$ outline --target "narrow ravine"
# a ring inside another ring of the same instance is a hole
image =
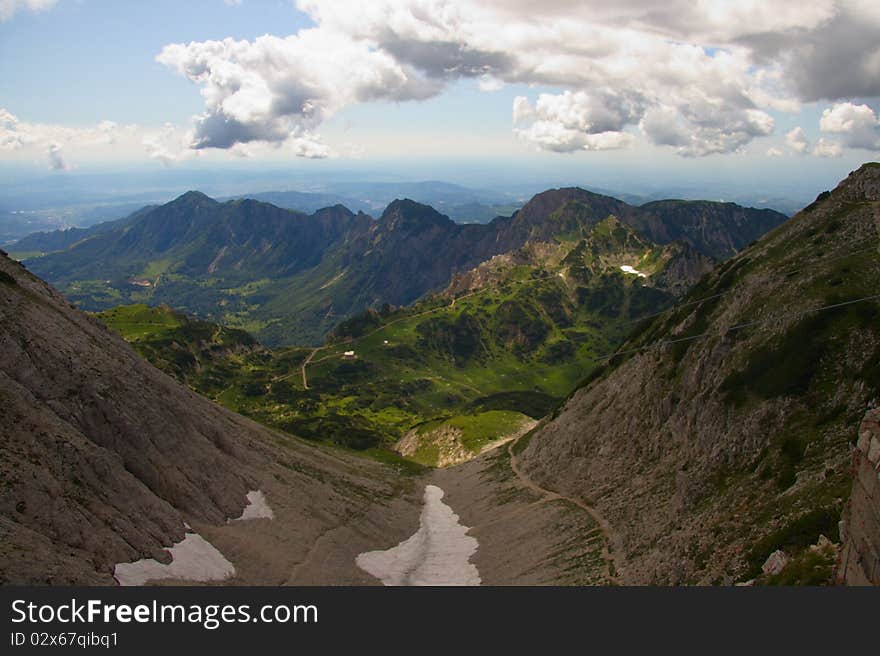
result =
[[[476,538],[466,535],[470,528],[460,524],[458,515],[442,501],[444,494],[442,489],[434,485],[427,485],[425,491],[419,530],[409,538],[391,549],[366,552],[357,556],[356,562],[359,567],[383,582],[387,586],[475,586],[481,583],[480,575],[475,565],[470,562],[471,556],[477,551],[478,545]]]

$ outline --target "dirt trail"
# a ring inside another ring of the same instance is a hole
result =
[[[345,525],[339,525],[329,528],[318,536],[313,543],[304,558],[294,566],[288,578],[282,585],[297,585],[299,576],[308,568],[317,568],[320,572],[324,567],[324,563],[316,565],[314,561],[325,543],[330,541],[334,535],[344,529]],[[326,549],[323,556],[325,560],[328,556]]]
[[[510,464],[511,468],[521,482],[531,491],[544,497],[543,501],[564,500],[586,511],[599,527],[604,539],[603,558],[606,564],[605,575],[614,586],[619,584],[618,575],[621,570],[620,557],[612,552],[613,536],[613,530],[605,518],[600,515],[596,509],[579,499],[558,493],[542,487],[524,473],[519,466],[518,456],[515,452],[515,446],[525,434],[508,442],[507,449],[510,456]]]
[[[307,367],[317,353],[326,347],[317,347],[312,351],[303,363],[301,368],[302,380],[304,389],[307,390],[309,389],[307,378]]]

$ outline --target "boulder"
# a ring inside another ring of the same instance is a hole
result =
[[[790,561],[790,557],[784,552],[780,550],[776,550],[770,555],[762,566],[762,570],[765,575],[775,575],[780,573]]]

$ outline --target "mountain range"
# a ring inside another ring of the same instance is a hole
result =
[[[311,213],[328,206],[341,204],[355,212],[363,211],[372,215],[379,215],[389,203],[398,198],[411,198],[421,203],[437,207],[456,222],[469,223],[487,223],[506,210],[508,214],[521,206],[511,193],[468,188],[460,185],[437,181],[417,182],[337,182],[322,186],[324,191],[279,191],[248,193],[237,198],[248,198],[307,213]]]
[[[514,251],[532,242],[574,243],[611,214],[651,243],[663,245],[682,240],[700,254],[718,259],[728,257],[783,220],[785,216],[770,210],[747,209],[728,203],[661,201],[638,208],[613,198],[575,188],[550,190],[534,197],[512,216],[498,217],[484,225],[460,225],[430,207],[408,200],[393,201],[377,220],[337,205],[307,215],[249,199],[219,203],[198,192],[190,192],[165,205],[147,209],[117,223],[67,237],[47,235],[26,243],[29,249],[49,254],[27,259],[27,266],[86,310],[102,310],[128,301],[167,305],[228,325],[245,328],[270,345],[320,342],[336,324],[368,307],[409,304],[429,292],[443,289],[454,274],[466,272],[492,257]]]

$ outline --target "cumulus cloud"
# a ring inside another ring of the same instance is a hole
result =
[[[158,161],[167,167],[195,155],[195,151],[189,148],[192,138],[192,132],[182,132],[172,124],[166,123],[160,130],[149,133],[142,137],[142,143],[149,157]]]
[[[9,150],[20,148],[26,143],[24,133],[20,132],[18,128],[19,124],[18,118],[4,108],[0,108],[0,149]]]
[[[556,122],[540,120],[532,123],[526,128],[515,129],[515,133],[521,138],[531,143],[541,149],[556,152],[571,152],[583,150],[606,150],[624,148],[630,145],[633,139],[632,135],[619,131],[608,131],[593,133],[586,133],[582,131],[565,127]]]
[[[22,10],[39,11],[51,8],[56,4],[57,0],[0,0],[0,23],[12,18],[17,11]]]
[[[480,91],[492,92],[501,90],[504,86],[504,82],[487,74],[480,77],[479,84]]]
[[[639,126],[642,132],[646,135],[656,144],[680,148],[685,147],[689,140],[687,125],[681,119],[677,111],[673,108],[666,106],[660,106],[649,109],[640,120]]]
[[[869,0],[842,0],[834,4],[828,16],[811,29],[764,31],[742,37],[741,42],[752,50],[757,61],[779,61],[784,67],[786,76],[799,98],[806,102],[857,97],[875,97],[880,95],[880,11],[876,2]],[[813,3],[799,3],[807,9]]]
[[[454,80],[470,78],[487,93],[509,83],[555,87],[559,92],[517,98],[513,105],[514,133],[540,148],[560,152],[623,147],[633,142],[635,129],[652,143],[691,157],[740,151],[750,141],[773,133],[774,122],[767,110],[797,112],[802,101],[880,96],[880,12],[874,3],[859,0],[767,1],[673,0],[661,6],[648,0],[547,0],[538,6],[525,0],[298,0],[297,5],[316,25],[289,37],[265,36],[252,41],[227,40],[168,45],[157,59],[200,86],[206,109],[195,121],[191,149],[231,148],[254,142],[278,144],[301,156],[320,157],[331,154],[318,135],[321,124],[345,108],[359,102],[424,100],[441,92]],[[810,146],[788,141],[797,152],[807,152]]]
[[[559,95],[541,94],[536,105],[537,114],[550,120],[558,122],[569,128],[591,133],[619,131],[627,124],[632,122],[641,111],[639,97],[632,100],[619,93],[611,91],[589,92],[578,91],[574,93],[567,91]]]
[[[520,125],[514,129],[516,135],[541,149],[557,152],[571,152],[581,150],[603,150],[623,148],[631,144],[634,138],[622,129],[631,122],[636,111],[631,104],[620,98],[611,94],[576,92],[567,91],[561,94],[540,94],[534,106],[525,96],[519,96],[514,99],[513,108],[514,122]]]
[[[49,168],[53,170],[67,170],[69,167],[63,154],[63,149],[67,146],[81,147],[106,146],[116,143],[120,137],[131,138],[137,131],[136,126],[129,125],[123,126],[111,121],[103,121],[92,127],[74,128],[52,124],[32,123],[20,120],[5,108],[0,107],[0,150],[16,151],[30,148],[45,153]]]
[[[769,157],[780,157],[784,155],[783,151],[774,147],[770,147],[772,148],[767,149],[766,154]]]
[[[63,157],[63,150],[62,146],[56,143],[49,144],[48,150],[49,168],[56,171],[64,171],[69,169],[69,168]]]
[[[808,138],[801,127],[797,126],[788,132],[785,136],[787,146],[793,151],[800,154],[804,154],[808,152],[810,145]]]
[[[167,45],[156,59],[199,85],[205,102],[205,112],[196,118],[191,148],[227,148],[252,142],[284,143],[295,155],[307,157],[326,157],[330,151],[321,142],[315,131],[323,122],[345,107],[357,102],[381,100],[401,101],[427,98],[439,92],[443,87],[396,60],[389,54],[339,34],[330,34],[314,28],[286,38],[263,36],[252,42],[229,40]]]
[[[655,145],[672,146],[681,156],[696,157],[737,151],[754,138],[771,134],[774,127],[774,119],[765,112],[753,108],[739,109],[718,107],[711,104],[705,105],[693,104],[677,108],[662,106],[650,109],[642,118],[639,124],[641,130]]]
[[[840,144],[836,142],[820,138],[817,142],[813,150],[814,154],[821,157],[832,158],[840,157],[842,154],[842,148]]]
[[[874,111],[866,104],[856,105],[849,102],[836,104],[824,110],[820,122],[820,131],[841,135],[846,146],[852,148],[861,148],[871,150],[880,150],[880,121]]]

